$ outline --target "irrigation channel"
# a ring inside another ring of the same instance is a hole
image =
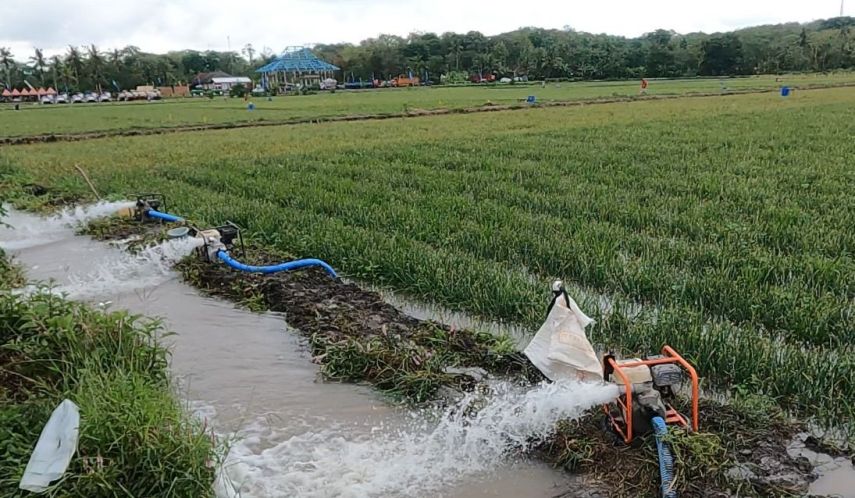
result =
[[[196,290],[179,281],[170,265],[194,250],[191,239],[169,241],[132,254],[117,246],[74,234],[74,224],[114,212],[121,204],[104,204],[47,219],[13,210],[3,221],[14,228],[0,227],[0,246],[13,254],[32,280],[54,280],[54,291],[110,309],[123,309],[163,319],[172,336],[164,339],[173,346],[172,368],[187,404],[200,417],[204,417],[220,435],[233,441],[215,487],[219,497],[299,496],[303,497],[394,496],[503,497],[598,496],[580,480],[545,465],[512,455],[508,446],[550,431],[557,420],[577,415],[614,395],[608,387],[585,385],[547,385],[524,391],[496,380],[492,397],[484,401],[468,396],[447,411],[413,411],[393,407],[366,386],[322,382],[306,348],[296,332],[288,329],[282,316],[238,310],[230,303],[198,295]],[[461,415],[475,402],[481,408],[474,418]]]

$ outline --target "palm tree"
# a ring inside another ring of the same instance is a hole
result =
[[[68,83],[69,79],[75,83],[80,82],[80,78],[83,73],[83,62],[79,48],[69,45],[69,49],[65,59],[64,75],[66,76],[66,86]]]
[[[29,59],[32,64],[38,75],[39,82],[40,86],[44,87],[45,83],[44,78],[44,70],[47,65],[42,49],[35,48],[34,52],[34,56]]]
[[[11,82],[11,67],[13,67],[15,63],[12,57],[12,53],[10,49],[6,47],[0,47],[0,64],[4,67],[6,75],[6,87],[10,86]]]
[[[76,88],[78,81],[77,76],[75,72],[73,67],[69,64],[63,64],[61,68],[61,73],[64,84],[67,90],[69,88],[69,84]]]
[[[99,94],[101,91],[101,84],[104,79],[105,62],[103,57],[99,52],[97,48],[93,43],[87,48],[87,58],[86,63],[91,80]]]
[[[462,37],[455,35],[453,39],[448,56],[453,56],[455,61],[455,71],[460,71],[460,56],[464,49]]]
[[[122,75],[123,53],[118,49],[114,49],[109,53],[107,63],[109,68],[110,78],[114,81],[121,79],[120,76]]]
[[[55,55],[50,58],[50,64],[53,80],[53,88],[59,91],[58,84],[58,75],[62,69],[62,63],[60,57],[57,55]]]

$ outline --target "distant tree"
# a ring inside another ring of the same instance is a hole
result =
[[[38,48],[34,48],[34,56],[30,57],[30,61],[33,68],[37,76],[39,85],[43,88],[45,85],[45,78],[44,74],[47,66],[47,63],[42,50]]]
[[[677,72],[675,65],[675,58],[673,50],[670,45],[672,37],[675,33],[665,30],[659,30],[648,34],[644,37],[647,44],[646,67],[646,73],[650,76],[674,76]]]
[[[95,45],[91,44],[87,49],[86,67],[86,71],[88,75],[88,82],[92,85],[92,89],[101,92],[105,78],[106,64],[105,60]]]
[[[444,33],[442,36],[443,43],[445,44],[448,60],[449,58],[449,65],[456,71],[460,72],[460,66],[461,56],[464,49],[464,41],[462,36],[454,33]]]
[[[269,47],[268,46],[264,46],[260,54],[261,58],[267,63],[271,61],[275,56],[275,54],[273,50]]]
[[[64,87],[66,91],[72,91],[76,89],[78,83],[77,76],[72,66],[67,63],[63,63],[60,70],[61,72],[61,80],[63,81]]]
[[[495,66],[494,69],[501,74],[508,72],[508,62],[509,52],[507,46],[503,41],[498,41],[492,48],[491,52],[492,60]]]
[[[84,73],[84,65],[80,50],[76,47],[69,45],[68,52],[65,59],[64,66],[66,73],[65,82],[67,86],[71,81],[76,89],[76,85],[85,85],[85,81],[80,81]]]
[[[254,57],[255,52],[256,52],[251,43],[247,43],[242,49],[242,53],[246,56],[248,60],[250,65],[254,64],[253,63]]]
[[[711,37],[703,41],[701,46],[702,50],[702,58],[700,68],[701,74],[717,76],[731,74],[738,74],[742,72],[742,44],[738,36],[732,33],[724,35]]]
[[[244,85],[239,83],[231,87],[229,93],[230,97],[243,98],[247,93],[247,89]]]
[[[455,78],[443,78],[451,82],[462,75],[497,73],[502,76],[526,75],[532,78],[572,77],[594,79],[670,76],[722,75],[855,68],[855,17],[841,17],[803,24],[795,23],[760,26],[723,34],[709,35],[698,33],[679,35],[671,31],[659,30],[634,38],[580,32],[570,29],[547,29],[528,27],[488,37],[477,31],[465,33],[413,33],[406,37],[384,34],[360,42],[319,45],[313,49],[318,56],[342,68],[342,77],[347,80],[382,79],[406,73],[409,67],[419,76],[427,75],[435,82],[454,72]],[[244,75],[275,58],[273,50],[265,46],[259,53],[250,43],[237,52],[180,50],[162,54],[145,53],[133,45],[103,53],[91,45],[84,50],[69,45],[68,52],[59,58],[29,57],[28,64],[43,85],[48,81],[88,89],[116,81],[123,89],[145,84],[170,84],[192,80],[197,73],[220,70]],[[0,84],[21,84],[23,65],[14,61],[8,48],[0,50]]]
[[[13,55],[10,49],[6,47],[0,47],[0,65],[2,65],[4,69],[5,75],[5,86],[7,87],[11,86],[11,69],[15,66],[15,62],[13,58]]]

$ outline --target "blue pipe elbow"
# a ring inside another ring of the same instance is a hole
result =
[[[180,222],[185,220],[178,216],[173,215],[166,213],[160,212],[152,209],[148,209],[145,213],[148,217],[162,220],[168,222]]]
[[[220,250],[217,254],[219,259],[232,268],[241,271],[252,273],[256,273],[269,274],[278,272],[295,270],[303,268],[317,266],[323,268],[333,279],[338,278],[334,269],[324,261],[316,259],[304,259],[287,262],[276,265],[260,266],[246,265],[235,260],[224,250]]]
[[[652,420],[655,436],[659,461],[661,484],[661,496],[664,498],[677,498],[677,493],[673,488],[674,465],[672,453],[664,438],[668,430],[665,421],[660,417],[654,417]]]

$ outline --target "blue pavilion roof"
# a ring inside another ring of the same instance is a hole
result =
[[[285,52],[271,62],[255,71],[259,73],[283,72],[314,72],[335,71],[341,68],[317,58],[308,48],[303,48],[298,50]]]

